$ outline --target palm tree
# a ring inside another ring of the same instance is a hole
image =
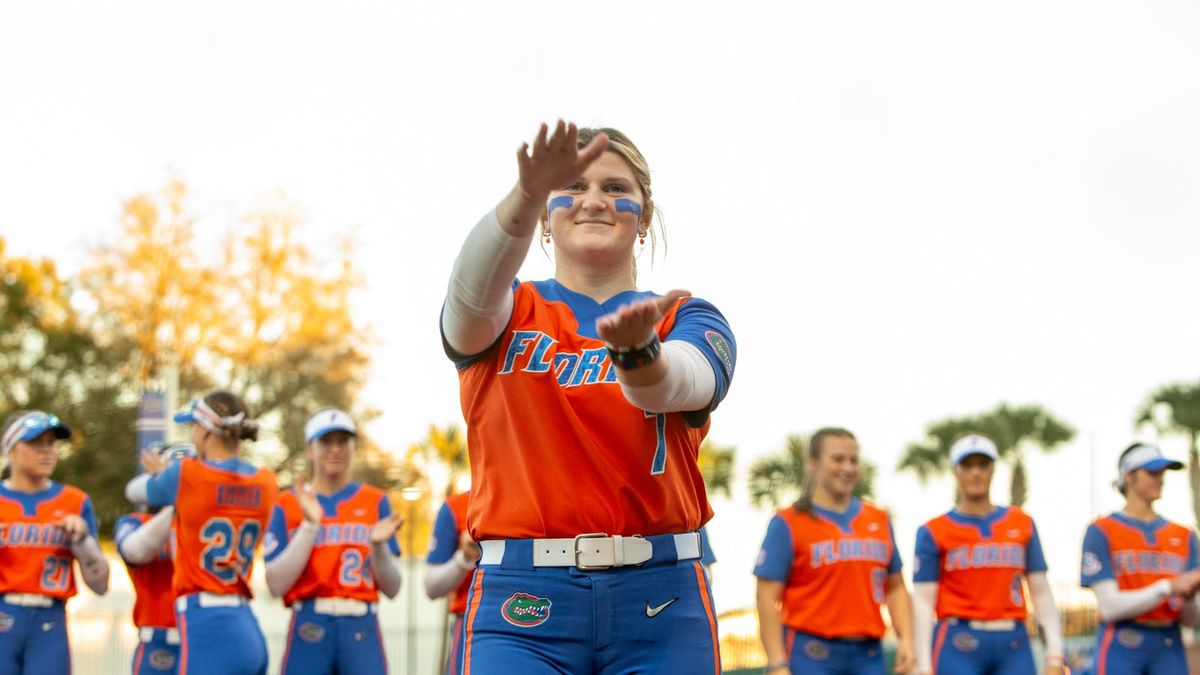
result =
[[[807,481],[807,461],[806,456],[808,441],[804,435],[792,434],[787,437],[784,448],[775,454],[759,458],[752,463],[749,472],[748,486],[752,505],[757,508],[767,504],[774,508],[786,501],[798,497],[803,490]],[[860,478],[852,493],[856,496],[870,498],[873,494],[873,483],[876,473],[876,467],[868,461],[860,460]]]
[[[1021,507],[1027,496],[1027,484],[1024,461],[1025,450],[1034,446],[1044,452],[1051,452],[1074,437],[1075,430],[1040,406],[1035,404],[1012,406],[1002,403],[995,409],[971,416],[947,418],[927,425],[925,440],[908,444],[897,469],[914,471],[921,482],[950,471],[949,448],[957,438],[969,432],[983,433],[995,441],[1001,459],[1011,466],[1010,504]]]
[[[1147,401],[1139,410],[1135,421],[1137,425],[1150,424],[1161,434],[1181,434],[1188,438],[1188,473],[1194,517],[1200,523],[1200,432],[1200,381],[1166,385],[1153,392]]]
[[[449,479],[447,489],[448,495],[457,489],[458,478],[469,470],[469,459],[466,436],[457,425],[452,424],[442,428],[430,424],[426,437],[420,444],[420,448],[426,456],[446,466],[449,472]]]
[[[699,448],[697,462],[708,492],[711,496],[722,492],[728,498],[732,498],[732,483],[734,472],[736,446],[718,446],[705,439]]]

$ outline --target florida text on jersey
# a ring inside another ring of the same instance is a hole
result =
[[[390,516],[393,510],[385,492],[373,486],[352,482],[333,495],[316,495],[323,512],[323,518],[306,566],[297,580],[284,596],[285,604],[290,605],[298,599],[337,597],[373,602],[378,601],[378,591],[375,585],[370,532],[375,523]],[[264,560],[273,561],[285,548],[292,535],[303,521],[303,512],[293,490],[282,491],[272,514],[264,544]],[[401,554],[394,538],[388,543],[393,554]]]
[[[66,515],[83,516],[91,536],[96,537],[97,523],[94,509],[88,496],[76,487],[52,481],[47,488],[35,493],[24,493],[12,490],[0,484],[0,593],[36,594],[64,600],[77,594],[72,564],[74,559],[64,530],[59,524]]]
[[[757,577],[785,583],[780,607],[782,623],[788,628],[824,638],[862,637],[879,638],[885,631],[879,607],[885,602],[887,577],[902,570],[888,514],[873,504],[853,498],[846,512],[838,513],[814,505],[806,512],[790,506],[779,511],[770,522],[754,572]]]
[[[514,283],[513,314],[506,329],[491,348],[473,357],[462,357],[445,345],[460,371],[462,409],[467,422],[473,482],[469,521],[474,539],[570,537],[591,531],[625,535],[694,532],[712,516],[696,461],[698,448],[708,429],[708,415],[725,396],[734,371],[736,348],[730,328],[716,308],[701,299],[687,298],[676,302],[656,325],[660,340],[683,340],[695,346],[708,359],[717,380],[714,397],[706,408],[688,413],[651,414],[613,400],[623,396],[603,341],[596,335],[595,319],[653,293],[627,290],[602,303],[549,281]],[[553,411],[540,416],[554,423],[532,424],[510,410]],[[587,485],[587,508],[580,508],[578,492],[567,485]]]

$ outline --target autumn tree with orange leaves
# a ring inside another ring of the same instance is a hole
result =
[[[211,223],[201,227],[188,210],[186,185],[175,179],[155,193],[139,194],[123,203],[121,240],[99,250],[80,278],[97,307],[95,333],[112,344],[127,344],[132,356],[126,364],[128,376],[143,387],[159,381],[169,365],[179,370],[181,396],[195,396],[215,387],[228,389],[246,400],[264,426],[263,442],[255,452],[287,473],[304,450],[303,426],[309,416],[323,407],[342,407],[364,423],[373,413],[356,404],[369,361],[365,351],[369,338],[365,329],[352,321],[350,297],[362,282],[351,264],[352,242],[342,242],[332,260],[319,259],[295,236],[302,220],[294,207],[280,194],[244,216],[225,235],[214,235]],[[380,457],[378,450],[363,437],[364,455]]]

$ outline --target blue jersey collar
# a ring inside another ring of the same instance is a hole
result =
[[[811,510],[813,514],[835,524],[844,532],[848,534],[853,533],[852,522],[859,514],[862,508],[861,500],[856,497],[851,497],[850,503],[845,511],[840,512],[823,508],[814,504],[811,505]]]

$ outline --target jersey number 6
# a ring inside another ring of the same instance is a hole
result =
[[[203,568],[225,584],[234,583],[239,575],[246,576],[261,532],[261,523],[251,520],[244,521],[236,531],[229,518],[217,517],[208,520],[200,530],[200,537],[205,546],[201,554],[201,563]]]

